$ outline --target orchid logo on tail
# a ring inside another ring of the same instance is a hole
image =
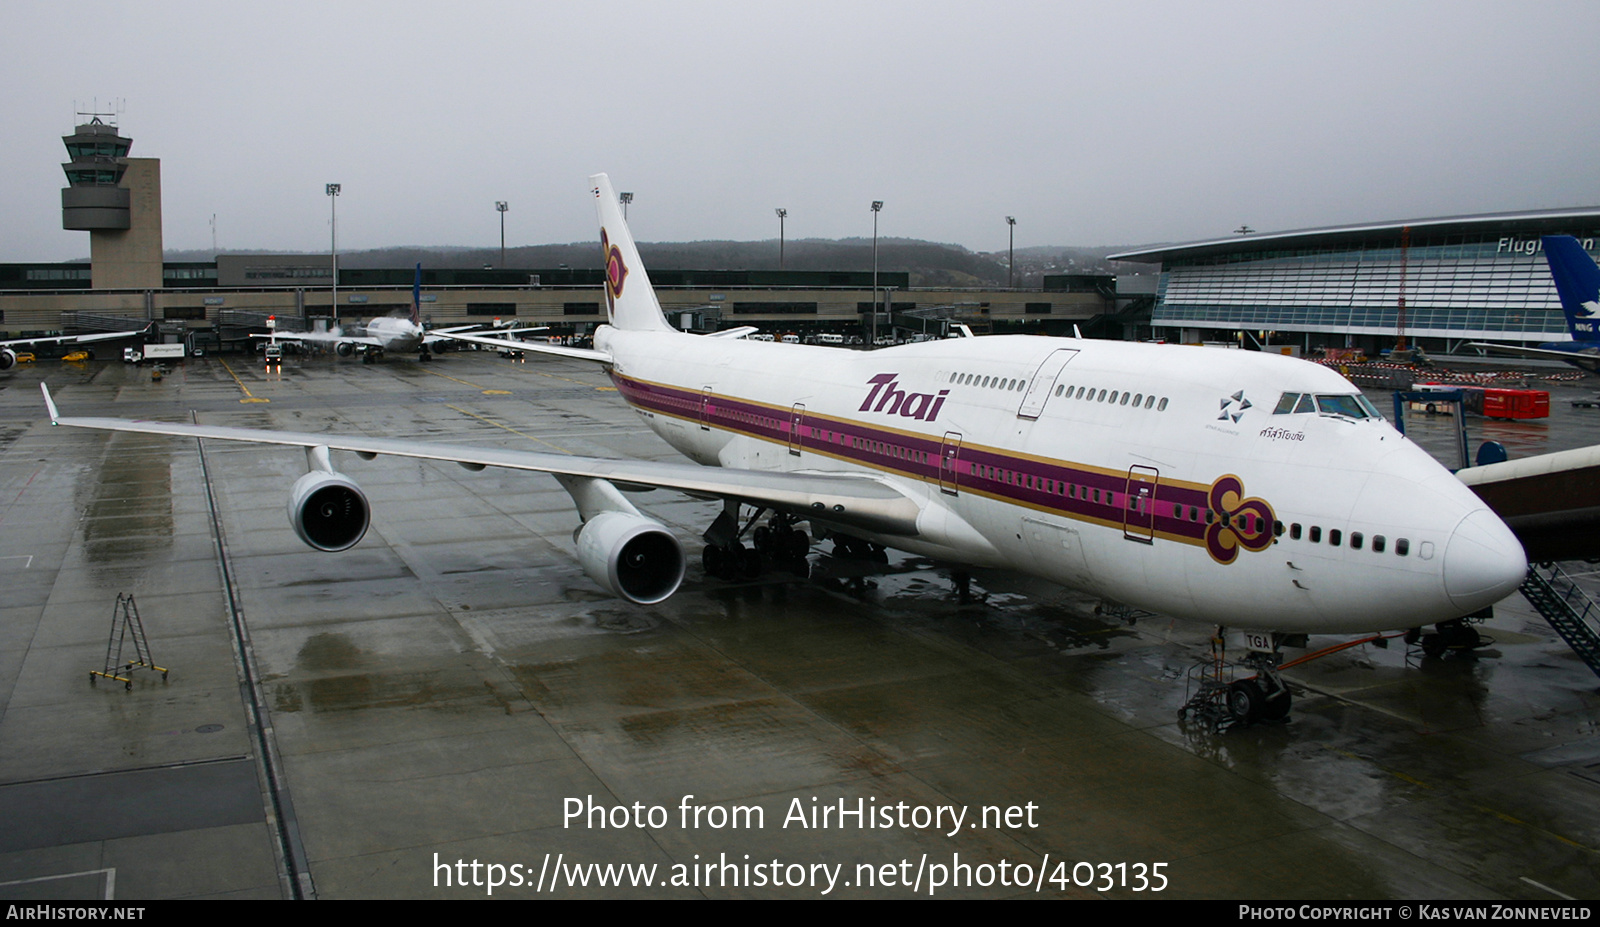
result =
[[[606,231],[602,229],[601,242],[605,267],[605,279],[608,315],[615,317],[615,302],[622,294],[628,271],[619,248],[610,243]]]

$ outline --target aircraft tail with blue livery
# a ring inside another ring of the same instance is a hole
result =
[[[1474,342],[1470,346],[1484,349],[1491,353],[1534,359],[1558,360],[1593,374],[1600,374],[1600,268],[1579,240],[1571,236],[1542,236],[1541,246],[1547,260],[1572,340],[1568,342],[1552,342],[1533,347]]]
[[[1571,236],[1546,236],[1541,241],[1572,337],[1577,342],[1600,343],[1600,268],[1578,240]]]

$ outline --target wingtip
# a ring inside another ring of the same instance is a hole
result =
[[[52,425],[59,425],[59,417],[58,410],[54,402],[47,385],[41,381],[40,386]]]

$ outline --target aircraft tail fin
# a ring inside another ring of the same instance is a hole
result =
[[[622,213],[617,196],[606,173],[590,176],[591,189],[597,200],[604,263],[606,308],[609,322],[618,329],[644,331],[670,331]]]
[[[415,270],[410,318],[414,326],[420,327],[420,289],[422,274],[421,265],[419,261],[415,266]]]
[[[1600,268],[1578,240],[1570,236],[1544,236],[1542,240],[1542,247],[1548,263],[1573,340],[1580,342],[1600,342]]]

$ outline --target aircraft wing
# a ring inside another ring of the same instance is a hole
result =
[[[80,335],[69,335],[28,338],[0,341],[0,347],[15,345],[24,345],[65,342],[82,343],[88,343],[141,336],[146,330],[127,330],[115,332]]]
[[[493,335],[503,337],[523,332],[544,331],[549,330],[546,326],[491,330],[483,330],[481,326],[471,325],[428,330],[423,337],[423,343],[427,345],[461,340],[456,336],[464,334],[487,336]]]
[[[437,332],[447,338],[459,341],[478,344],[503,350],[525,351],[542,353],[582,360],[610,364],[613,359],[610,352],[549,344],[540,342],[526,342],[508,338],[497,338],[459,332]]]
[[[1577,351],[1567,351],[1489,343],[1470,342],[1468,346],[1482,348],[1492,353],[1536,359],[1558,360],[1568,363],[1576,363],[1578,359],[1594,359],[1595,354]]]
[[[236,427],[92,417],[61,417],[46,385],[40,385],[53,425],[95,429],[350,451],[367,458],[381,454],[420,459],[455,462],[469,468],[497,467],[608,481],[622,485],[668,489],[702,497],[729,498],[878,533],[907,536],[916,535],[920,503],[892,485],[867,476],[839,474],[754,471],[652,461],[621,460],[396,439],[247,429]]]
[[[342,335],[329,332],[280,332],[273,333],[252,333],[249,337],[261,339],[271,339],[288,342],[322,342],[327,343],[346,342],[354,344],[363,344],[383,348],[383,342],[378,339],[363,335]]]
[[[735,328],[723,330],[708,334],[704,337],[731,339],[743,338],[748,335],[758,332],[759,328],[755,326],[740,326]]]

